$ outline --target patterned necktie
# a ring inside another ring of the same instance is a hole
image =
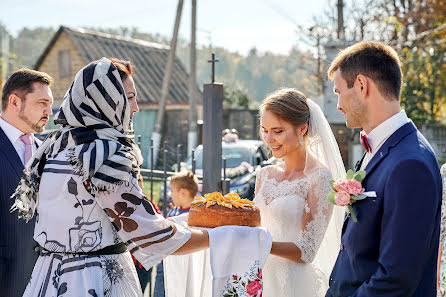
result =
[[[360,142],[361,144],[368,153],[371,153],[372,151],[371,147],[370,146],[366,135],[364,131],[361,131],[360,136]]]
[[[26,164],[31,157],[32,155],[32,135],[30,134],[22,134],[24,135],[20,136],[21,141],[25,144],[24,163]]]

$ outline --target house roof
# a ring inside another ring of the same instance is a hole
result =
[[[147,104],[157,104],[161,98],[161,88],[166,64],[169,52],[168,46],[136,39],[124,38],[118,36],[85,29],[61,26],[37,61],[34,68],[38,69],[53,46],[61,34],[65,32],[76,48],[81,56],[87,63],[105,57],[114,57],[131,61],[135,66],[135,82],[138,92],[138,101]],[[168,99],[168,104],[188,104],[188,85],[189,75],[181,61],[176,56],[170,83]],[[200,99],[202,94],[197,85],[197,93]]]

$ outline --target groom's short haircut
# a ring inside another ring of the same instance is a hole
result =
[[[363,41],[355,44],[340,51],[328,69],[328,76],[330,80],[333,80],[334,73],[339,69],[343,79],[346,80],[348,88],[352,88],[358,75],[364,75],[373,80],[381,94],[389,100],[399,100],[400,96],[402,81],[402,74],[399,57],[393,48],[378,42],[370,41]]]

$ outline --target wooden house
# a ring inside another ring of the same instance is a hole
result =
[[[150,139],[156,119],[156,114],[161,94],[161,87],[169,50],[168,46],[135,39],[123,38],[119,36],[84,29],[61,26],[35,64],[35,69],[50,74],[54,79],[52,90],[55,101],[53,109],[57,110],[76,73],[90,62],[105,57],[113,57],[131,61],[135,66],[134,80],[138,94],[137,98],[140,110],[134,117],[135,135],[141,135],[141,147],[144,157],[147,158],[150,145]],[[175,148],[177,144],[187,144],[189,98],[188,91],[189,75],[179,59],[175,58],[174,66],[167,101],[163,132],[163,138],[169,141],[169,147]],[[197,85],[198,105],[198,114],[201,119],[202,103],[202,94]],[[182,149],[184,155],[188,145],[184,145]],[[55,128],[50,124],[47,128]]]

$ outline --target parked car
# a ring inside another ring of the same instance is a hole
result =
[[[263,141],[253,140],[240,140],[240,141],[228,143],[222,141],[222,158],[226,158],[226,177],[230,179],[229,191],[231,192],[238,193],[243,198],[253,199],[254,195],[255,182],[255,178],[258,171],[267,160],[267,147]],[[195,149],[196,169],[196,174],[201,176],[203,172],[203,148],[201,144]],[[190,155],[186,160],[186,165],[188,170],[192,170],[192,159]]]
[[[268,159],[268,151],[267,146],[263,141],[257,140],[241,140],[234,142],[222,142],[222,157],[226,159],[226,177],[230,179],[229,192],[238,193],[241,198],[247,198],[252,200],[254,197],[256,175],[261,167],[269,165],[278,162],[275,158]],[[203,146],[199,145],[195,150],[196,169],[195,173],[198,177],[203,175]],[[192,156],[188,156],[185,161],[181,163],[182,169],[187,168],[190,172],[192,169]],[[170,186],[167,182],[167,196],[170,197]],[[199,179],[200,185],[203,180]],[[201,184],[198,189],[201,191]]]

